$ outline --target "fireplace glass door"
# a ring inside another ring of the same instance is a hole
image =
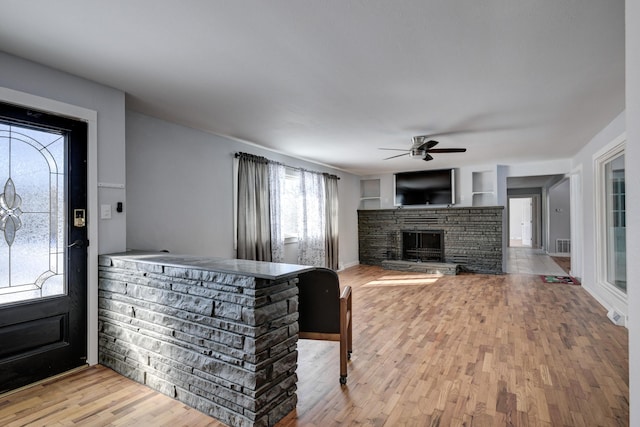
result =
[[[440,229],[434,231],[427,231],[403,232],[402,241],[403,245],[402,260],[421,262],[426,261],[442,262],[444,259],[444,244],[443,233]]]

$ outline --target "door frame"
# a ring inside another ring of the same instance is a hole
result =
[[[82,121],[87,123],[87,224],[88,239],[90,243],[87,249],[87,358],[88,365],[98,364],[98,234],[98,185],[97,166],[98,162],[97,151],[97,111],[3,87],[0,87],[0,101],[57,115],[63,116]]]

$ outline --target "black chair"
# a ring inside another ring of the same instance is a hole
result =
[[[346,286],[341,294],[338,276],[335,271],[325,268],[318,268],[298,275],[299,301],[299,338],[304,339],[340,341],[340,384],[346,384],[347,378],[347,359],[350,359],[352,351],[352,295],[350,286]]]

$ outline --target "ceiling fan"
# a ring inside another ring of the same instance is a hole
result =
[[[413,158],[419,158],[425,161],[434,160],[430,153],[459,153],[466,152],[466,148],[433,148],[440,142],[433,140],[431,140],[429,135],[424,135],[420,136],[416,136],[412,137],[413,143],[409,150],[389,148],[379,148],[382,150],[401,151],[405,151],[407,152],[383,159],[386,160],[408,155]]]

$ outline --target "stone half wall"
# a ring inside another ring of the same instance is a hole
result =
[[[402,255],[402,231],[421,231],[444,230],[444,250],[445,262],[459,264],[462,271],[479,273],[502,274],[503,207],[465,207],[406,209],[359,210],[358,215],[359,256],[361,264],[381,265],[384,260],[400,260]]]
[[[272,426],[296,407],[298,308],[297,278],[276,281],[232,274],[119,260],[101,255],[99,265],[99,362],[126,376],[189,405],[231,426]]]

